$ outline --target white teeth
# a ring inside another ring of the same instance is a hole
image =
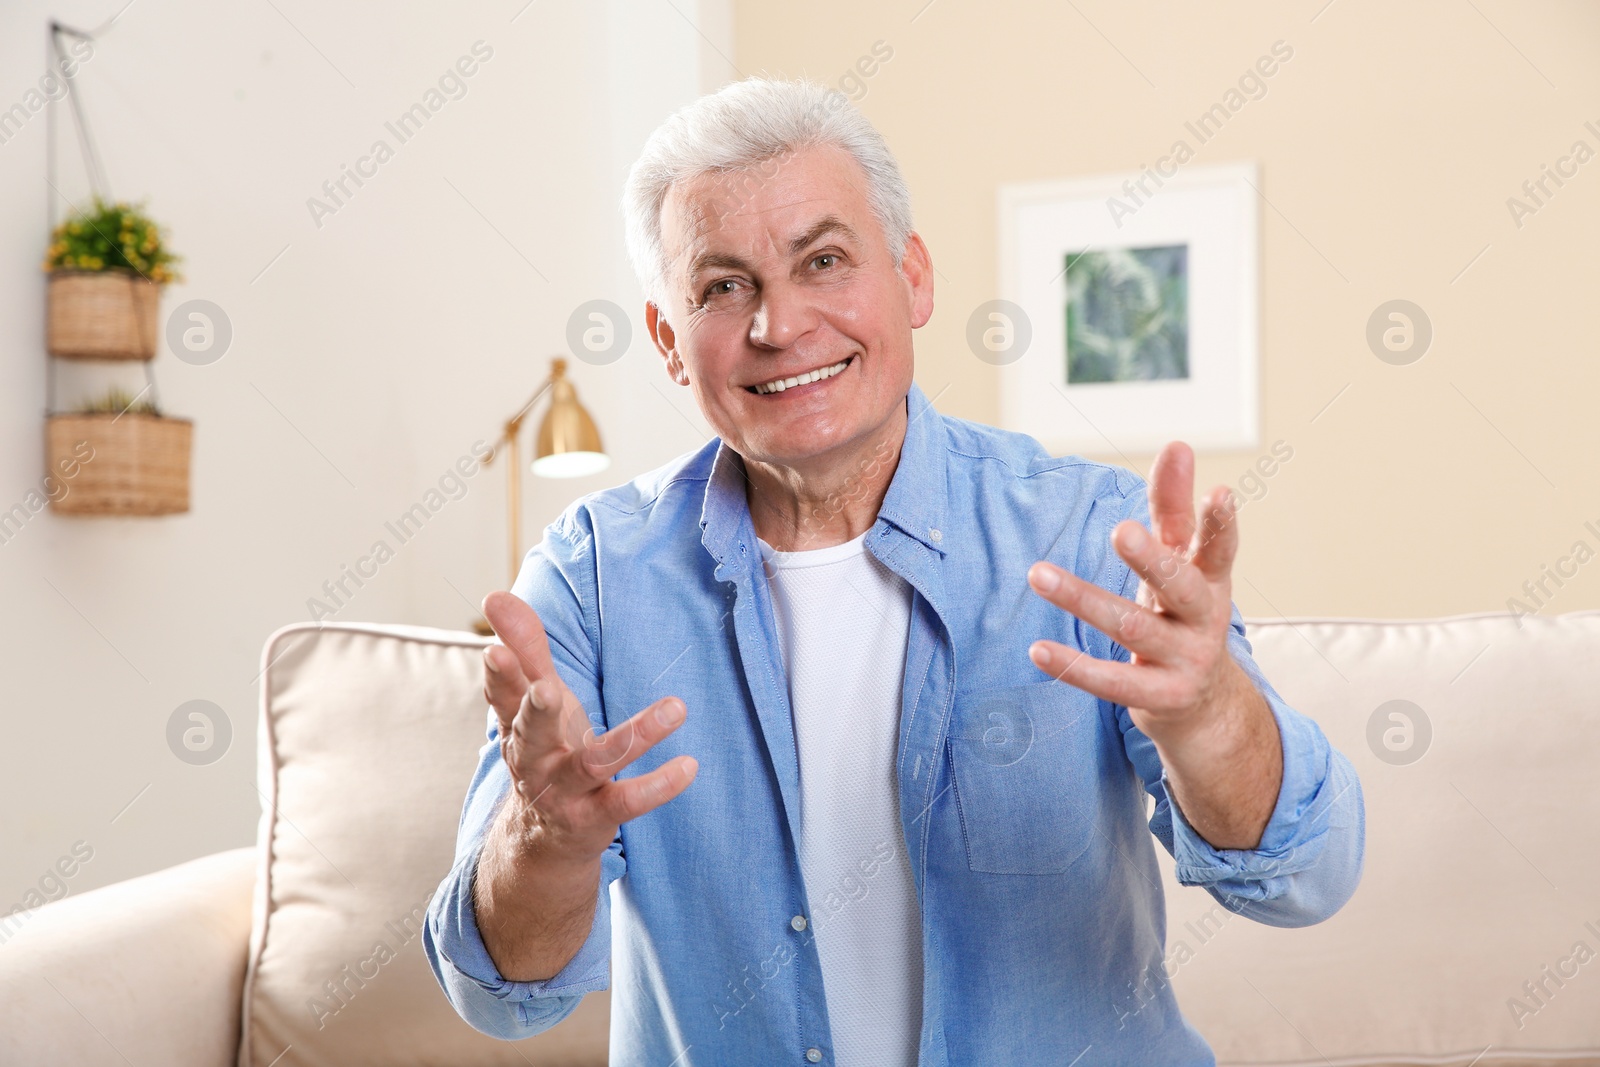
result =
[[[806,384],[833,376],[843,370],[849,362],[848,358],[832,366],[815,370],[804,374],[770,382],[754,387],[757,394],[767,394],[781,392],[788,388]]]

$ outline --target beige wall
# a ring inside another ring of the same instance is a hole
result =
[[[1277,40],[1294,55],[1197,155],[1194,164],[1258,160],[1262,178],[1261,449],[1201,455],[1200,481],[1235,483],[1277,439],[1294,454],[1267,482],[1266,496],[1245,506],[1236,598],[1245,614],[1416,616],[1498,609],[1581,539],[1600,552],[1598,477],[1600,368],[1594,323],[1600,207],[1600,158],[1590,162],[1518,229],[1505,201],[1581,139],[1600,151],[1600,6],[1575,0],[1529,6],[1494,0],[1386,4],[1360,0],[1190,5],[1078,0],[1073,3],[821,2],[796,15],[788,6],[745,0],[736,6],[739,69],[837,82],[881,39],[894,55],[866,80],[860,106],[887,136],[909,178],[919,227],[938,267],[935,318],[918,334],[918,381],[947,413],[994,423],[998,416],[995,370],[970,355],[963,331],[972,308],[997,295],[996,184],[1135,170],[1157,158]],[[1436,338],[1422,361],[1400,368],[1376,360],[1363,339],[1368,315],[1390,298],[1414,300],[1431,316]],[[1547,612],[1600,606],[1600,562],[1551,592]],[[1128,456],[1146,474],[1150,455]]]

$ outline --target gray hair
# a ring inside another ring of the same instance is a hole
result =
[[[648,300],[666,312],[667,274],[661,224],[661,209],[673,184],[709,173],[747,171],[812,146],[831,145],[848,152],[865,174],[869,205],[884,234],[898,270],[913,226],[909,192],[897,163],[880,133],[841,91],[807,80],[783,80],[755,77],[731,83],[676,110],[652,133],[629,173],[622,203],[628,254]],[[743,206],[743,188],[728,205],[731,210]],[[763,165],[755,179],[772,177]]]

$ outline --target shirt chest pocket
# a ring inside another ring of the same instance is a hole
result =
[[[1095,697],[1053,679],[1039,683],[986,690],[959,696],[953,709],[949,743],[954,789],[970,869],[977,873],[1037,875],[1064,873],[1086,850],[1096,832],[1099,809],[1099,704]]]

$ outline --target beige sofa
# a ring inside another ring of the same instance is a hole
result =
[[[1545,619],[1487,615],[1413,622],[1259,621],[1249,627],[1258,660],[1289,701],[1315,718],[1360,771],[1369,815],[1365,877],[1354,899],[1330,921],[1302,930],[1269,929],[1221,910],[1202,890],[1178,887],[1166,861],[1169,973],[1182,1007],[1227,1064],[1600,1064],[1600,635],[1600,611]],[[515,1046],[480,1037],[457,1019],[435,985],[416,935],[422,910],[450,862],[460,802],[483,734],[479,639],[469,634],[387,626],[303,625],[282,629],[267,642],[259,741],[261,789],[268,798],[258,844],[61,901],[33,912],[0,951],[0,1064],[158,1064],[176,1067],[456,1064],[604,1064],[607,1043],[607,997],[595,994],[562,1026]],[[1112,1007],[1136,1010],[1139,991],[1107,990]]]

